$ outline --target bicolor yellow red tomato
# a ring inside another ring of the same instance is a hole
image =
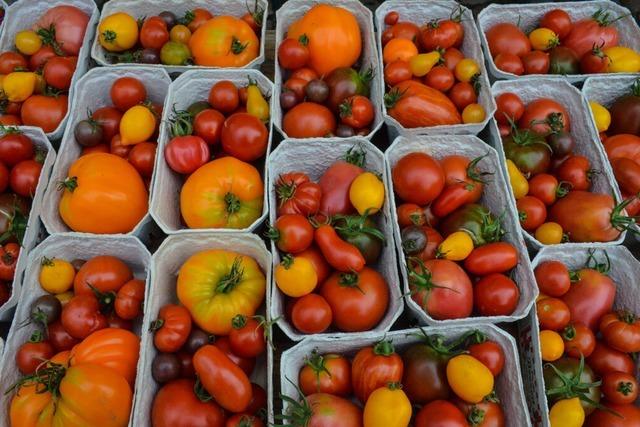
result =
[[[138,42],[138,23],[133,17],[126,13],[122,12],[118,12],[107,17],[102,20],[98,28],[98,35],[100,44],[107,50],[113,52],[120,52],[131,48]]]
[[[439,258],[447,259],[453,261],[461,261],[467,258],[474,248],[473,240],[467,232],[463,231],[458,231],[451,234],[438,246],[437,251]]]
[[[481,362],[473,356],[463,354],[454,357],[447,362],[446,372],[448,383],[457,396],[469,403],[480,403],[486,396],[492,392],[494,385],[494,378],[490,370]]]
[[[72,264],[65,260],[54,258],[48,258],[44,257],[41,262],[41,268],[39,276],[39,282],[42,289],[50,293],[57,294],[63,293],[69,290],[73,285],[75,274],[75,269]]]
[[[137,105],[127,110],[122,117],[119,128],[122,145],[131,145],[147,141],[153,134],[157,125],[156,117],[149,107],[142,105]]]
[[[283,258],[280,264],[276,267],[274,276],[276,284],[281,291],[288,296],[293,297],[300,297],[311,293],[317,285],[317,274],[314,265],[309,259],[302,257],[296,257],[288,255]]]
[[[529,184],[526,178],[517,167],[514,162],[507,158],[506,162],[508,175],[509,175],[509,180],[515,198],[519,199],[527,195],[529,191]]]
[[[349,193],[350,202],[361,215],[368,214],[375,214],[380,210],[384,202],[385,192],[384,186],[380,178],[371,172],[364,172],[356,177],[350,186]]]

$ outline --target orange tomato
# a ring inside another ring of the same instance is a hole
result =
[[[189,40],[189,47],[197,65],[220,67],[240,67],[246,65],[259,55],[260,43],[255,33],[247,23],[239,19],[229,16],[218,16],[202,24],[193,34]]]
[[[410,40],[398,38],[389,41],[383,49],[383,60],[385,64],[400,60],[401,61],[409,61],[409,59],[418,54],[418,50],[415,44]]]

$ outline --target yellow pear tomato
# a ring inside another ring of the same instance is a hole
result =
[[[473,240],[467,232],[463,231],[458,231],[451,234],[438,246],[437,250],[438,258],[447,259],[453,261],[461,261],[467,258],[474,248]]]
[[[635,73],[640,72],[640,54],[632,49],[621,46],[615,46],[604,49],[604,53],[609,59],[609,63],[607,67],[607,72],[616,73],[616,72],[629,73]]]
[[[441,57],[439,52],[433,50],[432,52],[420,54],[414,56],[409,59],[409,67],[413,75],[417,77],[423,77],[439,62]]]
[[[351,184],[349,191],[349,198],[351,203],[355,208],[359,214],[363,215],[367,214],[369,215],[377,213],[381,208],[384,202],[385,194],[384,184],[378,176],[370,172],[364,172],[356,177]]]
[[[526,178],[517,167],[514,162],[507,158],[506,162],[508,175],[512,190],[515,198],[519,199],[527,195],[529,191],[529,184]]]
[[[269,120],[270,114],[270,109],[269,104],[264,97],[262,93],[256,83],[250,80],[250,84],[247,88],[247,105],[246,103],[247,113],[252,115],[265,122]]]
[[[598,132],[603,132],[607,131],[611,123],[611,115],[609,111],[605,107],[598,103],[594,101],[589,101],[590,108],[597,128]]]
[[[538,28],[529,33],[529,39],[534,50],[545,51],[551,49],[559,44],[559,39],[555,32],[550,29],[546,28]]]
[[[35,54],[42,46],[42,41],[36,32],[29,30],[25,30],[17,33],[15,37],[15,44],[18,51],[23,54],[29,56]]]

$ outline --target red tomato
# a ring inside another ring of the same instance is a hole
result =
[[[494,57],[502,53],[512,54],[520,57],[531,51],[531,44],[528,38],[519,27],[511,23],[498,23],[490,28],[486,33],[486,35],[491,53]]]
[[[7,243],[2,247],[0,247],[0,279],[7,281],[11,281],[14,279],[16,266],[18,258],[20,251],[20,246],[16,243]]]
[[[204,140],[197,136],[180,136],[174,138],[166,145],[164,154],[166,162],[173,171],[183,174],[190,174],[206,163],[210,160],[210,151],[208,146]]]
[[[601,388],[606,400],[615,404],[630,404],[634,402],[638,396],[638,384],[636,378],[628,373],[620,372],[612,372],[603,376]]]
[[[84,37],[89,20],[89,16],[79,8],[71,5],[57,5],[49,8],[38,20],[34,27],[49,32],[48,34],[64,53],[68,55],[78,55],[84,39]],[[55,32],[50,31],[51,28],[55,28]]]
[[[129,151],[128,158],[129,162],[132,164],[142,177],[149,178],[152,176],[157,148],[157,144],[148,142],[144,142],[134,145],[133,148]]]
[[[91,116],[92,119],[96,121],[101,125],[103,133],[103,142],[109,144],[112,140],[119,132],[119,125],[123,114],[119,110],[114,107],[102,107],[94,112]]]
[[[355,356],[352,363],[352,375],[351,375],[354,394],[362,403],[365,403],[373,391],[390,383],[398,383],[402,380],[403,372],[403,362],[400,356],[395,351],[391,341],[387,341],[383,340],[372,346],[365,347],[359,350]]]
[[[597,341],[594,349],[590,356],[586,359],[586,363],[592,368],[594,372],[600,376],[617,371],[627,373],[631,375],[635,375],[635,363],[631,357],[627,354],[616,350],[609,347],[600,341]]]
[[[308,83],[309,82],[316,79],[319,79],[320,77],[316,72],[316,71],[308,67],[304,67],[294,71],[291,74],[290,79],[294,79],[294,78],[303,80]]]
[[[68,103],[68,99],[66,95],[49,96],[39,95],[33,95],[26,100],[22,105],[21,112],[21,119],[24,125],[40,127],[46,133],[53,132],[60,124],[67,112]]]
[[[160,50],[164,44],[168,42],[170,37],[166,22],[160,16],[153,16],[146,19],[140,29],[139,36],[142,47],[150,49]]]
[[[355,95],[347,98],[339,105],[340,116],[342,123],[352,127],[358,129],[368,126],[372,123],[375,115],[373,104],[367,97],[359,95]]]
[[[531,231],[536,229],[545,222],[547,214],[545,204],[534,196],[524,196],[516,201],[517,208],[519,216],[520,224],[524,230]]]
[[[265,351],[266,345],[264,322],[252,317],[251,318],[241,315],[237,315],[232,321],[232,328],[229,334],[229,338],[231,350],[240,357],[247,358],[257,357]]]
[[[120,157],[124,158],[128,158],[130,152],[133,147],[132,145],[123,145],[122,140],[118,133],[111,141],[109,148],[109,152]]]
[[[112,85],[110,91],[110,97],[115,107],[122,112],[126,112],[128,109],[145,101],[147,97],[147,92],[143,83],[135,77],[120,77]]]
[[[308,38],[302,36],[298,39],[288,38],[282,41],[277,51],[279,65],[283,68],[289,70],[294,70],[299,69],[305,66],[309,60]]]
[[[68,90],[71,84],[72,77],[76,67],[75,63],[67,57],[54,57],[49,59],[44,66],[43,75],[45,80],[48,85],[60,90]]]
[[[0,162],[0,193],[2,193],[6,190],[9,185],[9,176],[10,172],[4,164]]]
[[[466,402],[459,398],[455,398],[454,401],[455,405],[460,409],[467,418],[467,420],[473,420],[477,427],[503,427],[506,425],[504,413],[500,403],[494,401],[489,398],[485,399],[479,403],[473,404]],[[483,420],[476,424],[475,421],[481,419]]]
[[[593,331],[581,323],[574,323],[566,326],[562,332],[562,336],[566,355],[574,358],[589,357],[592,353],[595,347],[596,339]]]
[[[261,409],[263,411],[267,409],[267,394],[265,390],[259,385],[255,383],[252,383],[252,398],[251,402],[245,412],[252,415],[256,415]]]
[[[33,143],[30,138],[19,131],[9,130],[0,139],[0,161],[9,168],[23,161],[33,158],[35,152]]]
[[[310,395],[314,393],[328,393],[343,397],[347,397],[352,391],[351,362],[342,355],[334,354],[321,355],[314,351],[306,361],[299,373],[298,381],[301,391],[305,395]]]
[[[517,75],[522,75],[525,70],[524,65],[520,57],[516,55],[508,53],[499,53],[494,59],[495,64],[498,69],[507,73],[511,73]]]
[[[424,153],[415,152],[406,155],[398,161],[392,170],[392,177],[395,192],[403,201],[420,205],[425,205],[431,202],[440,194],[444,187],[445,181],[444,173],[439,163],[432,157]]]
[[[33,374],[36,370],[36,369],[42,365],[44,361],[51,359],[56,352],[50,342],[46,341],[30,341],[21,345],[16,352],[15,359],[18,369],[22,374],[27,375]]]
[[[96,331],[108,327],[107,318],[100,312],[100,303],[94,294],[84,294],[80,295],[76,294],[63,308],[61,316],[61,322],[65,330],[73,337],[79,339],[83,339]]]
[[[494,377],[499,375],[503,369],[505,361],[505,355],[501,346],[497,343],[493,341],[485,341],[485,342],[474,344],[468,347],[469,354],[483,363],[492,373]]]
[[[52,323],[47,326],[47,336],[49,341],[57,352],[69,350],[81,341],[71,336],[64,328],[60,320]]]
[[[461,51],[454,47],[450,47],[452,48],[447,49],[442,56],[443,61],[444,59],[444,64],[452,73],[455,69],[455,67],[459,61],[465,58],[464,54]]]
[[[584,427],[640,427],[640,408],[639,408],[633,404],[617,404],[606,402],[605,405],[606,409],[597,409],[587,418]]]
[[[563,126],[562,130],[570,131],[570,121],[568,112],[563,106],[554,100],[547,98],[540,98],[530,102],[525,108],[525,111],[519,121],[520,128],[528,128],[539,134],[547,134],[551,130],[549,125],[546,121],[549,115],[555,112]]]
[[[417,414],[414,423],[415,427],[468,427],[467,419],[461,410],[456,407],[453,403],[445,400],[435,400],[423,406]]]
[[[616,291],[616,285],[609,277],[593,269],[587,268],[577,271],[577,276],[578,280],[571,284],[570,288],[562,297],[562,299],[570,309],[571,315],[571,319],[575,322],[582,322],[591,329],[595,330],[601,318],[612,309]]]
[[[605,73],[610,63],[610,59],[602,50],[599,46],[593,46],[591,50],[586,53],[581,57],[580,64],[580,70],[584,73],[588,74],[595,73]]]
[[[394,25],[398,22],[399,16],[398,12],[394,11],[390,11],[392,12],[389,12],[385,15],[384,20],[385,24],[390,26]]]
[[[194,119],[193,126],[195,135],[201,137],[208,145],[216,145],[220,140],[222,134],[222,130],[225,119],[224,115],[218,111],[213,109],[205,109],[197,114]]]
[[[547,28],[553,31],[562,41],[569,33],[571,31],[572,23],[570,15],[564,9],[554,9],[547,12],[540,21],[539,26],[543,28]]]
[[[210,105],[221,112],[226,114],[231,113],[239,107],[239,95],[238,90],[234,83],[226,80],[222,80],[213,85],[210,91],[208,100]]]
[[[15,71],[16,68],[20,69],[24,69],[28,68],[28,64],[26,58],[22,54],[15,52],[11,51],[7,51],[0,54],[0,74],[5,75]]]
[[[305,216],[298,214],[286,214],[279,217],[266,234],[269,238],[275,242],[278,249],[286,253],[296,254],[305,250],[310,247],[313,242],[314,234],[314,229],[309,221]]]
[[[74,291],[76,295],[84,294],[89,295],[94,295],[94,289],[104,293],[114,291],[118,291],[122,286],[133,278],[133,274],[127,265],[119,259],[113,256],[104,255],[94,257],[85,262],[78,271],[74,279]]]
[[[561,299],[549,297],[537,301],[536,306],[536,310],[541,330],[542,329],[548,329],[556,331],[562,330],[569,322],[571,318],[569,309],[565,303]]]
[[[238,366],[239,366],[246,375],[250,376],[254,370],[255,364],[255,358],[243,358],[233,353],[230,347],[230,342],[228,336],[222,336],[220,337],[216,337],[214,344],[217,347],[230,359]]]
[[[422,230],[427,238],[427,244],[424,250],[419,254],[419,258],[423,261],[427,261],[436,258],[437,249],[440,244],[444,240],[440,233],[434,229],[428,226],[422,226]]]
[[[505,92],[496,97],[496,103],[497,107],[495,115],[495,119],[500,123],[509,125],[510,121],[517,122],[523,115],[525,108],[524,104],[520,97],[514,93],[510,92]]]
[[[613,21],[608,12],[598,10],[592,17],[579,20],[573,24],[569,33],[563,41],[563,45],[572,50],[580,57],[590,51],[594,46],[598,46],[602,49],[618,45],[618,31],[615,26],[610,25]]]
[[[571,278],[568,268],[562,263],[558,261],[546,261],[539,264],[534,271],[539,290],[543,294],[553,297],[559,297],[567,293],[571,285]]]
[[[396,211],[397,211],[398,222],[401,229],[412,225],[421,226],[427,224],[426,216],[423,210],[419,205],[411,203],[403,203],[397,207]]]
[[[474,249],[469,256],[465,259],[464,264],[465,270],[474,275],[482,276],[494,273],[503,273],[515,267],[518,262],[518,253],[515,247],[511,244],[507,242],[496,242],[483,245]]]
[[[245,162],[251,162],[265,155],[268,141],[268,130],[262,121],[253,115],[246,113],[235,113],[228,117],[224,122],[221,133],[221,144],[224,151],[229,154]]]
[[[565,195],[567,191],[566,186],[560,186],[556,177],[549,174],[537,174],[529,180],[529,191],[528,195],[535,197],[543,202],[545,205],[550,206],[555,202],[557,198]]]
[[[590,162],[588,158],[580,155],[574,155],[567,158],[556,170],[555,176],[562,182],[567,182],[571,187],[572,190],[588,191],[591,186],[591,177],[595,173],[590,167]]]
[[[29,58],[29,69],[34,72],[42,69],[48,60],[57,56],[54,50],[51,46],[47,45],[43,45],[36,53]]]
[[[276,192],[278,203],[277,215],[298,213],[307,216],[314,215],[319,211],[322,192],[320,185],[310,181],[309,177],[305,174],[300,172],[293,172],[279,175],[276,185]],[[348,184],[355,179],[355,175]],[[361,173],[358,170],[357,174]]]
[[[203,400],[194,393],[195,387],[195,381],[188,379],[177,379],[162,386],[155,396],[151,410],[151,422],[154,427],[176,427],[181,426],[220,427],[224,427],[225,419],[224,411],[212,400]]]
[[[25,197],[34,197],[39,180],[42,168],[42,164],[40,162],[33,160],[24,160],[14,166],[11,170],[9,181],[12,189],[18,195]]]
[[[424,78],[424,83],[429,86],[442,92],[446,92],[453,87],[455,81],[455,77],[452,71],[445,65],[439,65],[432,68],[427,74]]]
[[[319,212],[326,215],[331,216],[338,214],[349,214],[355,212],[355,208],[351,204],[349,196],[349,191],[351,184],[357,176],[364,172],[362,168],[354,163],[358,163],[357,159],[348,158],[347,161],[343,160],[337,161],[330,166],[320,178],[319,183],[322,193]],[[353,163],[348,162],[353,161]]]
[[[421,37],[421,31],[419,27],[415,24],[411,22],[404,21],[400,21],[384,31],[381,36],[383,45],[390,40],[395,38],[399,38],[411,40],[417,43],[419,43]]]
[[[320,295],[312,293],[295,300],[293,304],[291,318],[292,323],[300,332],[308,334],[322,333],[328,329],[333,319],[331,308],[325,299]]]
[[[403,81],[411,79],[413,75],[407,61],[397,60],[386,65],[384,69],[384,77],[385,83],[390,86],[394,86],[399,83]]]
[[[640,322],[633,313],[622,311],[617,313],[613,313],[604,317],[601,321],[600,325],[600,330],[603,335],[604,341],[613,349],[627,353],[634,353],[640,351]],[[611,318],[603,325],[606,317]]]
[[[437,49],[447,49],[456,45],[459,37],[459,32],[463,30],[459,22],[448,19],[449,20],[435,21],[436,20],[430,22],[422,28],[421,33],[420,42],[423,48],[428,52]]]
[[[550,61],[549,54],[545,52],[539,51],[531,51],[525,55],[521,58],[524,66],[524,74],[547,74],[549,70],[550,65]]]
[[[452,87],[448,93],[449,97],[458,110],[462,111],[465,107],[469,105],[477,102],[477,94],[475,89],[471,83],[467,82],[458,82]]]
[[[319,104],[308,102],[302,102],[285,113],[282,123],[284,131],[288,137],[295,138],[326,137],[335,133],[336,127],[336,121],[332,112],[326,107]]]
[[[474,285],[474,305],[481,316],[506,316],[512,314],[519,302],[520,292],[515,282],[503,274],[495,273],[483,277]]]

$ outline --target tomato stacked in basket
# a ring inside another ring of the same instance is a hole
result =
[[[276,186],[278,220],[268,229],[267,236],[274,240],[282,258],[274,273],[275,282],[281,292],[290,298],[287,302],[287,317],[298,331],[305,334],[322,333],[333,327],[340,332],[358,332],[373,329],[386,314],[389,302],[389,285],[377,268],[385,240],[375,218],[384,204],[385,192],[383,183],[377,175],[364,169],[365,153],[356,147],[350,150],[343,160],[336,161],[321,175],[317,184],[303,171],[293,171],[279,175]]]
[[[638,396],[638,388],[635,357],[640,349],[640,322],[634,313],[624,309],[614,310],[617,284],[607,275],[610,266],[608,256],[605,263],[597,260],[591,251],[586,266],[570,272],[562,262],[550,260],[540,263],[534,271],[541,295],[536,304],[536,309],[540,330],[540,347],[544,368],[545,388],[550,407],[551,425],[596,426],[634,425],[640,421],[640,409],[634,404]]]
[[[351,361],[346,355],[334,353],[320,354],[315,351],[306,358],[298,376],[298,386],[301,393],[299,400],[284,396],[290,409],[282,416],[289,425],[326,425],[346,427],[408,427],[412,418],[414,427],[460,426],[507,426],[500,401],[494,390],[495,380],[503,371],[505,355],[500,344],[491,340],[479,331],[469,331],[456,340],[446,340],[442,335],[417,335],[419,340],[403,346],[402,351],[396,352],[391,341],[381,341],[373,345],[358,349]]]
[[[595,124],[614,172],[615,177],[625,201],[629,201],[625,208],[629,215],[636,216],[640,211],[640,200],[637,196],[640,192],[640,80],[636,80],[629,93],[618,98],[608,108],[594,101],[590,101],[590,105]]]
[[[26,229],[31,206],[31,199],[35,194],[42,168],[42,163],[46,154],[38,151],[29,137],[16,128],[2,128],[4,135],[0,137],[0,212],[2,212],[0,223],[0,307],[10,298],[17,261]]]
[[[81,419],[92,425],[99,425],[109,418],[113,426],[127,426],[133,400],[133,392],[140,346],[140,338],[131,331],[133,324],[141,319],[145,288],[145,281],[135,278],[129,266],[115,256],[103,255],[86,260],[67,260],[59,258],[42,258],[38,282],[46,293],[33,301],[26,324],[34,327],[31,337],[19,347],[15,355],[7,355],[7,364],[12,356],[22,377],[10,390],[15,393],[11,400],[9,415],[12,425],[19,425],[35,417],[52,419],[52,424],[69,425]],[[63,402],[79,402],[75,406]]]
[[[532,233],[541,244],[557,244],[563,242],[606,242],[616,240],[622,232],[633,223],[633,219],[624,215],[623,210],[629,201],[617,205],[612,195],[591,192],[592,180],[600,171],[593,169],[589,158],[574,152],[576,141],[572,138],[570,117],[564,106],[555,100],[547,98],[536,99],[525,105],[518,95],[507,91],[496,98],[497,108],[495,118],[499,125],[511,185],[516,201],[523,229]]]
[[[211,87],[207,101],[198,101],[189,106],[186,110],[174,111],[170,126],[171,139],[164,148],[165,161],[174,172],[186,176],[180,195],[180,211],[184,222],[188,228],[229,228],[240,229],[248,227],[262,215],[264,188],[261,174],[255,164],[262,170],[269,140],[268,122],[270,115],[270,106],[255,81],[249,80],[246,87],[238,87],[234,82],[223,80],[216,83]]]
[[[373,71],[370,64],[364,64],[360,72],[354,68],[361,56],[362,44],[360,27],[355,16],[348,10],[338,6],[319,4],[309,9],[299,20],[291,24],[284,39],[278,48],[278,63],[283,70],[285,79],[279,101],[283,111],[282,128],[288,137],[295,138],[326,137],[330,136],[347,137],[358,135],[369,135],[376,109],[369,97]]]
[[[26,29],[17,33],[14,40],[16,51],[7,51],[0,53],[0,87],[3,91],[0,95],[0,122],[4,125],[28,125],[40,127],[47,133],[53,132],[59,125],[67,114],[68,94],[72,78],[77,66],[79,52],[82,45],[89,18],[83,11],[72,5],[60,5],[51,8],[43,14],[31,29]]]
[[[613,16],[610,11],[599,9],[592,16],[574,21],[564,9],[552,9],[542,16],[536,28],[527,35],[515,23],[505,22],[499,23],[488,29],[485,33],[494,63],[499,70],[517,75],[528,74],[559,74],[563,75],[576,74],[609,73],[621,72],[632,73],[640,71],[640,54],[629,47],[619,46],[619,31],[613,24],[628,15]]]
[[[98,42],[107,51],[105,56],[111,63],[131,63],[160,64],[173,66],[194,65],[217,67],[242,67],[256,58],[260,52],[260,36],[264,11],[259,7],[257,0],[252,11],[247,4],[247,13],[240,18],[224,15],[214,16],[208,9],[198,8],[188,11],[181,17],[168,10],[152,16],[148,16],[138,19],[125,12],[117,12],[103,18],[98,27]]]
[[[150,416],[152,427],[172,427],[189,418],[192,425],[215,427],[263,427],[267,398],[265,390],[250,380],[258,358],[264,358],[270,324],[255,311],[263,305],[266,288],[265,276],[255,260],[247,256],[225,250],[205,250],[193,255],[183,263],[178,274],[176,291],[180,304],[166,304],[160,308],[156,319],[148,327],[154,334],[154,345],[157,352],[152,362],[151,373],[154,380],[162,386],[155,396]]]
[[[485,180],[488,173],[480,171],[478,164],[483,158],[470,159],[460,155],[450,155],[438,160],[425,153],[415,152],[404,156],[393,166],[392,173],[394,191],[397,201],[397,216],[401,230],[402,248],[407,260],[411,298],[432,318],[438,320],[465,318],[475,315],[484,316],[510,316],[519,304],[520,289],[510,276],[518,261],[518,250],[511,244],[502,240],[505,233],[501,218],[479,203],[483,193]]]
[[[426,23],[421,27],[409,21],[398,21],[399,17],[398,12],[390,12],[385,18],[385,22],[389,27],[382,32],[384,75],[385,83],[389,89],[384,98],[388,114],[405,127],[409,128],[468,123],[481,123],[487,114],[477,98],[480,86],[481,67],[474,59],[466,57],[460,50],[464,37],[464,28],[461,23],[462,11],[450,19],[436,20]]]

